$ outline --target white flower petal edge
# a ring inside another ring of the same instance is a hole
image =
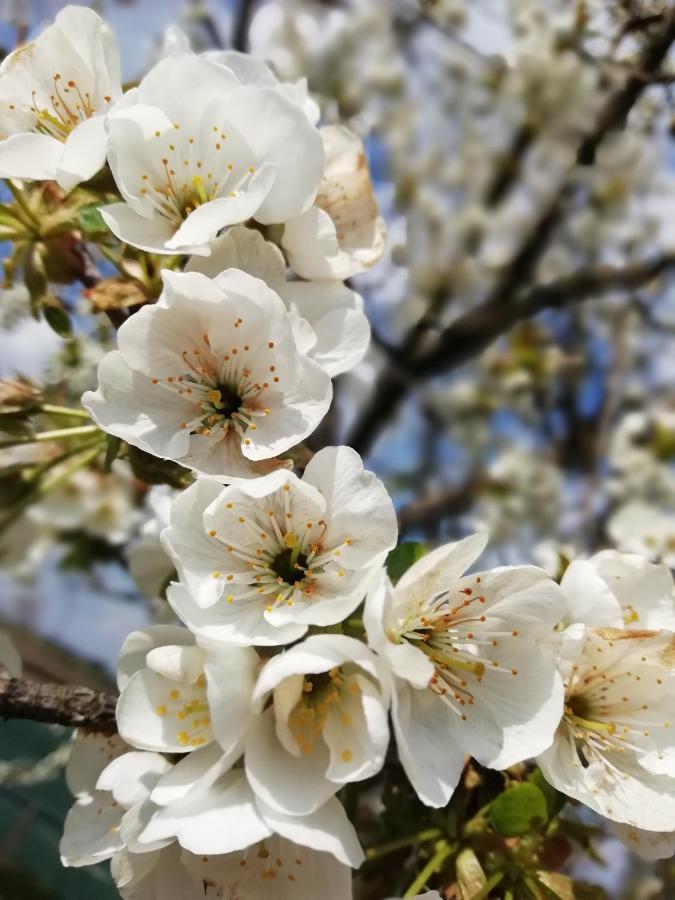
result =
[[[161,536],[186,588],[173,586],[168,597],[175,611],[196,635],[216,640],[265,645],[292,642],[304,634],[308,625],[332,625],[347,617],[364,598],[372,574],[396,542],[397,530],[395,510],[383,484],[372,473],[365,471],[359,455],[349,447],[321,449],[308,464],[302,479],[287,470],[224,487],[209,479],[200,479],[175,499],[171,512],[171,523]]]
[[[220,229],[254,218],[263,224],[281,223],[307,209],[314,200],[323,167],[323,146],[317,130],[309,121],[303,110],[275,87],[242,84],[229,68],[189,53],[174,52],[158,63],[110,114],[108,121],[109,143],[108,158],[116,182],[125,202],[102,208],[103,218],[119,239],[141,248],[160,253],[209,253],[209,245]]]
[[[627,848],[642,858],[651,861],[672,858],[675,854],[675,832],[659,832],[647,831],[619,823],[612,823],[612,830]]]
[[[223,51],[208,51],[202,54],[204,58],[224,66],[234,73],[240,83],[262,87],[274,88],[304,111],[310,123],[316,125],[320,117],[320,110],[318,104],[309,96],[306,77],[293,82],[285,82],[280,80],[266,62],[249,54],[231,50]]]
[[[298,346],[320,365],[333,377],[351,369],[363,359],[370,343],[370,326],[364,313],[362,297],[338,281],[328,280],[310,281],[287,280],[285,260],[279,249],[256,230],[237,225],[220,236],[211,244],[211,256],[193,256],[187,266],[187,271],[197,271],[212,277],[229,268],[239,268],[265,281],[282,299],[290,313]]]
[[[121,896],[127,900],[202,900],[206,897],[226,897],[235,896],[240,900],[258,900],[273,888],[275,900],[347,900],[352,900],[351,870],[329,854],[298,845],[276,834],[259,844],[240,852],[222,855],[191,854],[174,844],[156,853],[120,854],[113,859],[112,872]]]
[[[0,67],[0,120],[0,177],[27,180],[55,179],[67,191],[91,177],[104,165],[106,152],[105,116],[121,94],[120,60],[116,43],[110,29],[94,11],[80,6],[67,6],[57,15],[54,23],[43,30],[35,41],[19,48],[7,56]]]
[[[359,137],[344,126],[325,126],[321,131],[326,157],[325,169],[315,204],[300,215],[286,223],[282,240],[282,244],[295,271],[305,279],[346,279],[372,266],[383,254],[386,236],[385,224],[379,213],[371,182],[363,144]]]
[[[388,697],[380,682],[377,659],[362,642],[345,636],[324,634],[311,637],[268,662],[262,670],[254,692],[254,701],[261,703],[272,695],[275,703],[254,721],[246,740],[245,763],[247,776],[256,795],[265,805],[278,812],[295,816],[313,814],[345,783],[364,779],[377,773],[383,764],[389,737],[387,719]]]
[[[106,354],[99,368],[99,390],[83,394],[82,402],[103,429],[156,456],[172,459],[187,467],[228,480],[252,477],[291,463],[273,459],[302,440],[314,430],[329,407],[332,395],[331,379],[321,367],[298,350],[288,314],[280,298],[259,279],[233,268],[212,279],[197,273],[164,273],[165,290],[158,304],[144,307],[120,327],[118,337],[119,350]]]
[[[611,590],[620,606],[624,625],[628,628],[662,629],[675,632],[675,598],[672,573],[666,564],[653,564],[642,556],[631,554],[622,554],[612,550],[606,550],[595,555],[589,561]]]
[[[562,713],[563,692],[550,633],[560,614],[562,597],[558,586],[541,570],[531,567],[500,568],[474,575],[463,575],[485,546],[485,537],[478,535],[434,550],[411,567],[394,589],[385,576],[375,583],[367,599],[364,619],[370,644],[389,669],[393,682],[392,715],[401,761],[419,796],[428,806],[445,806],[458,782],[466,753],[493,768],[505,768],[550,746]],[[528,689],[517,690],[521,681]]]
[[[657,831],[675,830],[675,737],[675,677],[673,673],[673,634],[665,632],[606,629],[587,629],[576,639],[561,643],[562,666],[565,683],[565,711],[552,746],[537,759],[543,774],[553,786],[608,818],[636,828]]]

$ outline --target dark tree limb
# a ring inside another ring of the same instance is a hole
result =
[[[417,528],[424,530],[439,523],[468,509],[480,485],[479,479],[473,479],[462,485],[444,488],[426,497],[411,503],[401,509],[398,516],[399,534],[403,535]]]
[[[412,369],[414,375],[423,377],[450,371],[479,354],[497,338],[511,329],[514,325],[547,309],[555,309],[582,302],[618,289],[629,291],[646,285],[669,268],[675,268],[675,255],[664,255],[648,261],[619,267],[601,266],[581,271],[551,284],[534,287],[507,304],[498,296],[470,310],[449,325],[442,334],[436,347]]]
[[[247,52],[249,43],[249,28],[253,16],[255,5],[255,0],[239,0],[239,5],[233,26],[232,37],[232,48],[241,52]]]
[[[408,371],[404,373],[402,363],[387,366],[376,382],[371,398],[362,411],[347,442],[362,454],[368,451],[381,431],[396,413],[417,377],[448,371],[476,356],[493,340],[521,319],[555,303],[539,305],[535,303],[528,314],[520,304],[515,316],[512,310],[501,308],[512,304],[516,295],[528,288],[537,266],[564,214],[568,197],[575,182],[571,179],[561,185],[526,236],[520,249],[498,279],[487,301],[452,324],[442,333],[438,342],[425,357],[417,359],[415,354],[402,353],[401,358],[410,360]],[[660,18],[659,26],[646,39],[635,65],[636,73],[628,77],[622,87],[610,96],[598,116],[593,130],[582,139],[577,150],[577,162],[584,165],[593,164],[598,147],[609,133],[623,127],[630,111],[658,71],[675,39],[675,7]],[[464,348],[458,348],[458,340],[466,336],[469,340]],[[494,321],[486,321],[486,314],[494,315]]]
[[[107,734],[117,733],[115,711],[117,698],[111,694],[80,686],[53,684],[11,678],[0,680],[0,719],[25,719],[44,723],[75,727]]]

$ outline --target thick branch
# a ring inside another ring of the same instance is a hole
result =
[[[414,370],[416,376],[427,376],[450,371],[479,354],[497,338],[509,330],[520,321],[531,317],[546,309],[559,308],[610,292],[615,289],[630,290],[646,285],[669,267],[675,267],[675,255],[664,255],[653,260],[622,267],[602,266],[582,271],[550,284],[535,287],[510,303],[504,303],[501,297],[492,298],[461,316],[445,329],[434,351],[418,363]]]
[[[475,356],[497,336],[527,314],[521,311],[513,318],[511,311],[500,308],[512,303],[516,294],[526,288],[564,213],[566,199],[574,182],[570,180],[561,186],[525,238],[521,247],[494,287],[489,300],[475,311],[460,319],[471,341],[464,349],[453,354],[448,365],[444,364],[448,357],[448,343],[454,349],[461,332],[456,321],[441,336],[439,342],[431,351],[429,357],[410,367],[410,373],[425,375],[448,370]],[[620,89],[609,97],[598,117],[593,131],[582,140],[576,153],[579,164],[593,164],[598,146],[610,132],[624,126],[629,112],[658,71],[675,37],[675,8],[663,16],[661,25],[646,42],[636,61],[636,74],[631,75]],[[348,440],[351,445],[361,453],[366,453],[382,429],[393,418],[414,380],[395,365],[390,365],[382,373]],[[495,313],[496,319],[492,326],[482,321],[484,313]]]
[[[64,685],[37,682],[14,678],[0,680],[0,719],[26,719],[44,723],[83,728],[92,731],[111,734],[117,731],[115,714],[116,698],[111,694],[80,686]]]
[[[403,535],[412,530],[418,528],[423,529],[441,522],[468,509],[480,483],[477,479],[457,487],[450,487],[442,489],[427,497],[411,503],[403,508],[398,514],[399,534]]]

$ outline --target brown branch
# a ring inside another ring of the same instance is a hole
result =
[[[463,485],[445,488],[427,497],[413,502],[402,508],[398,515],[399,535],[403,535],[415,528],[424,529],[441,522],[468,509],[480,483],[478,479],[474,479]]]
[[[567,197],[575,184],[571,177],[555,194],[527,235],[520,249],[495,285],[488,300],[475,310],[471,311],[443,332],[437,344],[425,358],[415,361],[415,354],[401,353],[402,357],[412,360],[406,373],[402,366],[388,365],[377,379],[371,398],[362,411],[347,442],[361,453],[367,452],[381,431],[396,413],[414,382],[413,376],[423,376],[449,370],[473,357],[525,315],[533,315],[538,311],[536,302],[528,314],[520,306],[515,317],[513,311],[502,308],[511,304],[518,292],[526,289],[552,236],[563,217]],[[649,78],[657,73],[675,38],[675,9],[671,9],[643,47],[636,61],[637,74],[631,75],[620,89],[609,97],[598,117],[593,131],[582,140],[577,150],[577,162],[588,166],[594,162],[597,148],[610,132],[624,126],[629,112],[649,83]],[[458,348],[458,338],[468,337],[467,346]],[[485,321],[486,314],[494,316],[494,321]],[[556,305],[555,299],[551,297],[551,303],[538,306]],[[453,352],[448,354],[448,345]]]
[[[550,284],[535,287],[510,303],[505,303],[499,295],[470,310],[450,324],[442,334],[434,351],[420,361],[413,370],[415,376],[424,377],[450,371],[479,354],[497,338],[511,329],[514,325],[547,309],[556,309],[597,297],[616,289],[629,290],[644,286],[670,267],[675,267],[675,255],[668,255],[623,267],[601,266],[579,272]]]
[[[92,731],[110,734],[116,733],[117,729],[115,713],[116,699],[114,695],[80,686],[43,683],[15,678],[0,679],[0,719],[25,719],[44,723],[83,728]]]
[[[235,23],[234,24],[232,38],[232,45],[233,49],[243,52],[247,52],[249,41],[249,28],[253,16],[255,4],[255,0],[239,0],[239,6]]]

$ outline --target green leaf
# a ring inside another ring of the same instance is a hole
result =
[[[389,553],[386,562],[387,571],[392,581],[396,583],[412,564],[425,555],[428,549],[425,543],[417,542],[405,542],[400,544]]]
[[[81,208],[78,212],[77,220],[79,228],[87,235],[92,235],[104,233],[108,231],[100,212],[98,203],[91,203]]]
[[[73,332],[71,319],[66,311],[62,307],[49,304],[44,306],[43,310],[44,318],[55,333],[65,339],[72,337]]]
[[[528,777],[528,781],[536,786],[542,793],[546,800],[549,820],[557,815],[565,805],[567,801],[566,796],[558,791],[546,781],[540,769],[536,768]]]
[[[548,817],[546,798],[540,789],[530,782],[522,782],[509,788],[492,802],[487,812],[487,817],[495,830],[505,837],[518,837],[526,834],[546,821]]]

